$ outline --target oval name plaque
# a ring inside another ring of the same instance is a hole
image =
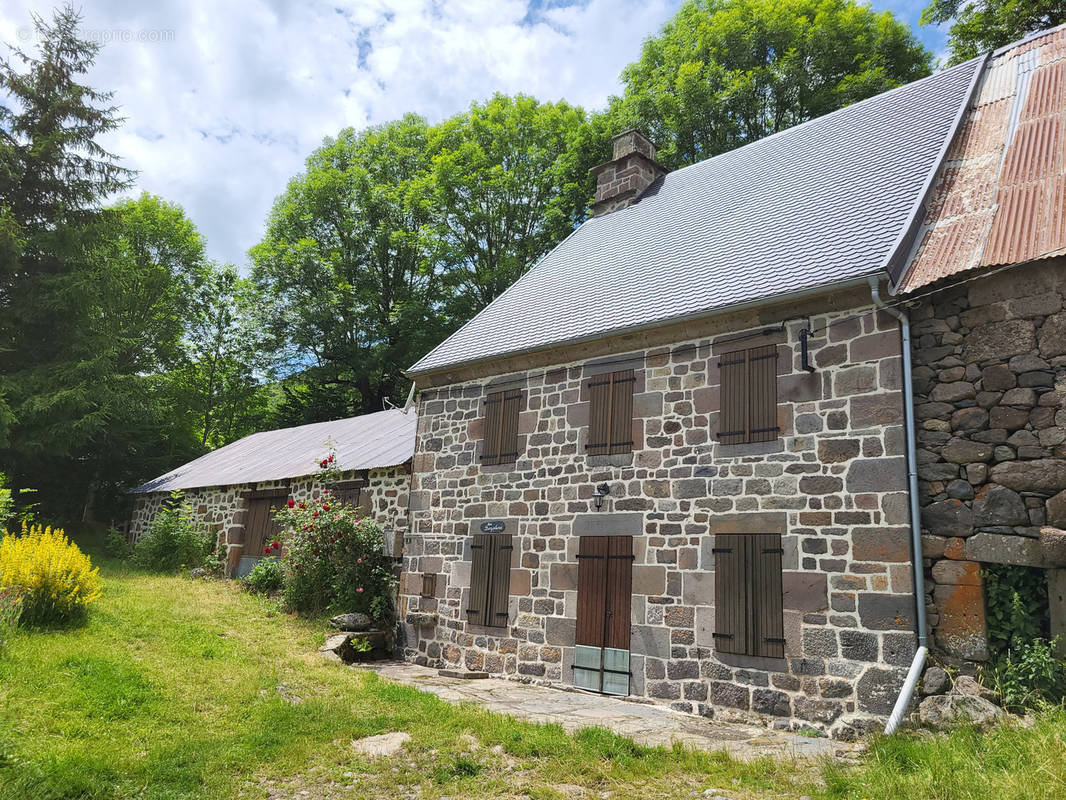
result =
[[[489,520],[481,523],[480,527],[481,533],[503,533],[506,529],[506,522],[501,520]]]

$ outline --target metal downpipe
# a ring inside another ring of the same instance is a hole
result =
[[[906,456],[908,476],[908,489],[912,550],[913,584],[916,606],[916,630],[918,646],[904,685],[897,700],[885,730],[886,734],[894,733],[903,717],[912,697],[928,651],[928,637],[926,616],[924,570],[923,565],[916,451],[916,436],[912,373],[910,320],[906,312],[886,304],[879,294],[879,279],[873,275],[869,279],[872,300],[876,306],[896,318],[900,322],[902,351],[903,399],[905,420]]]

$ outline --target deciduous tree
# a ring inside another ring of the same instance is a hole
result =
[[[1066,22],[1066,3],[1061,0],[934,0],[922,11],[921,24],[936,24],[951,23],[948,36],[949,63],[959,63],[974,57],[983,52],[1003,46],[1034,32]]]
[[[646,41],[640,59],[623,70],[624,95],[611,101],[610,112],[616,130],[635,125],[659,145],[659,159],[670,168],[679,168],[734,148],[929,74],[932,55],[919,44],[907,26],[887,12],[876,12],[851,0],[688,0],[659,35]]]

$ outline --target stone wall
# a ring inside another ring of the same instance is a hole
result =
[[[987,658],[984,597],[980,568],[982,564],[1015,564],[1054,569],[1066,565],[1062,545],[1066,523],[1066,330],[1066,261],[1052,259],[995,273],[933,294],[911,312],[915,340],[913,349],[920,488],[928,585],[927,605],[937,647],[948,656],[977,660]]]
[[[643,349],[422,390],[412,482],[412,532],[406,545],[401,597],[405,658],[439,668],[476,670],[533,682],[570,685],[574,642],[578,533],[594,528],[624,532],[635,514],[632,625],[631,694],[664,702],[681,711],[720,716],[757,716],[781,726],[812,724],[841,736],[853,736],[890,711],[915,647],[902,418],[899,332],[894,320],[869,308],[868,291],[850,296],[851,304],[809,318],[818,335],[809,343],[815,374],[801,369],[797,307],[717,319],[712,326],[688,325],[689,336],[669,346]],[[757,531],[783,533],[786,658],[778,660],[715,653],[714,646],[714,534]],[[724,345],[725,337],[757,332],[791,315],[778,343],[779,440],[767,444],[721,446],[713,439],[719,408],[717,354],[766,342],[767,334]],[[470,537],[479,519],[505,519],[513,541],[508,628],[471,628],[464,619],[470,580]],[[631,456],[585,456],[588,410],[583,387],[591,375],[631,367],[636,369],[634,452]],[[514,465],[479,467],[483,395],[498,387],[521,387],[527,395],[520,421],[521,454]],[[436,597],[420,598],[422,572],[436,574]],[[601,511],[595,509],[592,490],[603,481],[613,488]]]
[[[314,475],[288,480],[187,490],[183,494],[184,500],[192,506],[197,523],[216,533],[219,546],[225,548],[228,564],[235,565],[242,554],[247,503],[244,497],[247,492],[289,487],[289,497],[297,501],[317,499],[325,487]],[[374,517],[384,529],[387,549],[393,550],[392,541],[395,535],[404,535],[409,525],[407,504],[410,479],[408,465],[343,474],[342,481],[364,478],[368,481],[363,495],[368,515]],[[160,492],[139,496],[135,501],[130,523],[130,538],[134,542],[147,530],[158,511],[169,498],[169,493]]]

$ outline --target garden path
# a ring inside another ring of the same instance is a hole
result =
[[[468,679],[442,676],[436,669],[392,661],[355,665],[360,669],[369,669],[388,679],[432,693],[450,702],[472,702],[494,712],[537,723],[557,723],[570,733],[585,727],[600,726],[647,746],[672,745],[675,741],[702,750],[724,750],[733,756],[745,760],[761,756],[808,759],[827,755],[848,756],[854,746],[820,737],[814,737],[747,724],[705,719],[673,711],[663,706],[572,690],[532,685],[496,678]]]

